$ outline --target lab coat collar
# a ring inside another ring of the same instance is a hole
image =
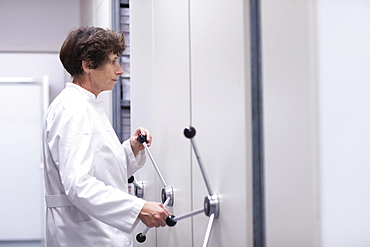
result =
[[[98,98],[91,92],[87,90],[75,83],[71,82],[67,82],[66,84],[66,88],[69,87],[73,87],[77,89],[86,96],[86,98],[90,101],[97,102],[101,102],[102,100]]]

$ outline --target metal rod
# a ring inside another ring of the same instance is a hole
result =
[[[205,236],[204,241],[202,246],[205,247],[207,247],[210,235],[213,225],[215,215],[213,214],[211,214],[210,217],[208,225]]]
[[[198,156],[198,152],[194,141],[192,140],[194,139],[190,139],[194,152],[198,161],[199,166],[205,183],[208,191],[208,194],[211,195],[213,194],[207,178],[199,155]]]
[[[167,185],[157,165],[150,151],[150,150],[145,142],[143,144],[148,153],[154,167],[161,181],[165,188],[166,186],[167,188]]]
[[[146,227],[142,233],[143,236],[145,236],[149,230],[151,228],[147,227]]]
[[[163,206],[166,207],[167,207],[168,204],[171,198],[169,196],[164,203]]]
[[[197,210],[181,215],[174,218],[177,221],[193,216],[201,213],[204,212],[204,209],[202,208]]]

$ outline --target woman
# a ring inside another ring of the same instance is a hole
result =
[[[165,219],[169,213],[161,204],[154,202],[147,202],[127,193],[128,188],[127,179],[145,163],[145,153],[143,145],[136,140],[139,134],[147,136],[147,145],[150,146],[152,139],[149,131],[143,128],[138,128],[130,139],[121,144],[104,112],[102,101],[97,98],[100,93],[106,90],[112,90],[120,75],[124,73],[118,62],[118,57],[125,49],[124,38],[122,34],[100,28],[90,27],[80,27],[70,31],[60,50],[60,58],[64,67],[73,79],[55,99],[51,104],[45,118],[43,134],[44,174],[47,212],[46,217],[46,238],[47,246],[132,246],[131,232],[140,219],[148,227],[166,226]]]

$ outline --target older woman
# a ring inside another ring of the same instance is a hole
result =
[[[165,219],[169,213],[161,204],[154,202],[147,202],[127,193],[128,188],[127,179],[145,163],[145,154],[144,147],[137,139],[139,134],[147,136],[147,145],[150,146],[152,138],[149,131],[143,128],[138,128],[130,139],[121,144],[104,112],[102,101],[97,98],[100,93],[106,90],[112,90],[120,75],[124,73],[118,62],[118,57],[125,49],[124,35],[106,29],[91,27],[82,27],[71,30],[60,51],[60,58],[64,67],[71,75],[73,79],[55,99],[51,104],[46,115],[43,133],[45,195],[47,208],[46,219],[46,238],[47,246],[132,246],[131,233],[139,219],[149,227],[166,226]]]

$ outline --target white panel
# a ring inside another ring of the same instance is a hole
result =
[[[0,112],[0,135],[2,140],[0,144],[1,155],[0,156],[0,192],[2,199],[0,205],[0,240],[34,240],[43,238],[43,186],[42,182],[41,155],[42,103],[42,87],[39,85],[23,85],[19,84],[11,85],[4,85],[3,83],[0,87],[0,105],[2,106]]]
[[[221,1],[208,0],[204,1],[191,1],[191,62],[192,112],[193,124],[197,131],[195,138],[212,190],[220,196],[220,217],[216,219],[209,246],[253,246],[252,206],[251,201],[252,196],[251,165],[251,117],[249,35],[249,10],[243,1]],[[201,208],[207,192],[197,162],[193,159],[193,196],[194,208]],[[209,218],[202,214],[194,218],[194,246],[201,246]]]
[[[183,130],[190,122],[189,47],[188,14],[188,0],[177,1],[167,0],[153,1],[153,33],[154,57],[153,61],[154,65],[153,75],[154,79],[154,99],[153,103],[154,117],[154,127],[156,139],[155,145],[157,161],[160,165],[164,177],[168,185],[174,186],[175,194],[175,204],[169,211],[175,215],[180,215],[191,211],[191,180],[190,147],[188,140],[183,136]],[[192,233],[191,220],[187,220],[179,221],[176,226],[171,228],[167,227],[156,231],[158,235],[157,246],[168,246],[187,247],[192,245]],[[159,194],[160,190],[163,186],[157,179],[157,186],[156,193]]]
[[[183,136],[183,129],[188,124],[194,124],[198,132],[196,139],[213,188],[221,196],[221,214],[213,229],[209,246],[253,246],[252,232],[251,179],[251,138],[249,62],[249,41],[248,9],[241,0],[228,4],[227,9],[222,1],[207,1],[202,3],[183,0],[179,2],[163,1],[152,1],[131,2],[131,16],[132,114],[134,124],[145,123],[151,128],[155,139],[151,149],[161,169],[167,183],[175,187],[175,204],[171,211],[176,215],[183,214],[195,209],[203,208],[203,199],[207,194],[198,166],[190,152],[190,141]],[[157,246],[198,246],[202,245],[208,219],[203,213],[191,219],[181,221],[173,228],[161,228],[157,230]],[[148,162],[145,169],[137,174],[148,179],[152,190],[153,170]],[[155,192],[157,201],[162,185],[155,174],[156,184]],[[155,246],[151,235],[145,246]],[[189,26],[192,32],[189,37]]]
[[[266,235],[267,247],[280,247],[293,246],[308,247],[317,246],[320,232],[319,218],[318,185],[319,180],[317,151],[318,147],[316,91],[315,64],[315,48],[314,43],[315,35],[313,27],[314,21],[314,14],[311,1],[261,0],[263,71],[264,124],[265,150]]]
[[[320,97],[321,143],[322,150],[321,154],[322,170],[321,178],[322,200],[322,247],[329,247],[333,246],[340,247],[352,246],[361,247],[370,246],[370,237],[369,233],[370,225],[370,197],[368,196],[370,184],[370,168],[369,164],[370,158],[370,119],[369,115],[370,109],[370,103],[369,99],[370,87],[369,61],[370,55],[370,32],[368,26],[370,22],[370,2],[366,0],[345,1],[341,0],[320,0],[318,6],[319,62]]]
[[[130,5],[131,25],[131,74],[132,126],[143,125],[151,130],[154,140],[151,150],[156,161],[167,184],[174,187],[175,193],[175,199],[174,206],[169,209],[172,214],[179,215],[191,211],[191,183],[190,146],[183,134],[183,128],[190,123],[189,92],[189,52],[188,23],[188,10],[187,1],[180,2],[164,1],[149,2],[151,1],[134,2]],[[175,227],[170,227],[156,229],[158,246],[191,246],[192,241],[191,220],[184,220]],[[160,193],[163,186],[153,168],[151,163],[147,162],[146,167],[138,173],[138,177],[148,179],[148,184],[150,196],[144,199],[160,201]],[[156,230],[150,230],[145,245],[152,247],[155,242],[151,234]]]
[[[131,53],[130,57],[131,63],[131,127],[133,132],[137,127],[142,126],[152,131],[155,138],[158,138],[153,131],[154,127],[153,122],[153,63],[152,30],[152,2],[148,0],[142,1],[132,1],[130,5],[130,39],[132,44],[130,47]],[[156,196],[155,179],[154,170],[149,158],[144,167],[138,171],[135,175],[137,179],[145,182],[144,199],[150,201],[160,201]],[[152,229],[148,232],[146,241],[142,244],[134,242],[134,246],[139,246],[148,247],[155,246],[156,240],[156,230]],[[134,235],[144,230],[145,227],[141,222],[134,232]],[[151,148],[153,155],[156,155],[155,151],[156,145],[156,139]]]

